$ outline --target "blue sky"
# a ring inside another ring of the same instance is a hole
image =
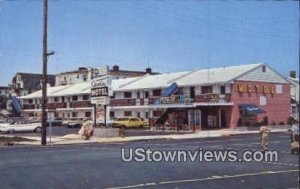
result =
[[[237,65],[250,63],[265,62],[284,75],[288,75],[289,70],[299,70],[299,18],[298,1],[219,1],[160,0],[105,0],[94,1],[72,0],[49,0],[49,11],[48,49],[55,50],[56,54],[50,57],[48,63],[48,73],[57,73],[76,69],[82,66],[119,65],[121,69],[144,70],[148,65],[158,72],[168,72],[190,70],[201,68]],[[25,72],[42,73],[42,1],[6,1],[0,0],[0,85],[8,85],[16,72]]]

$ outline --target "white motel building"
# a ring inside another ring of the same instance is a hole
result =
[[[106,113],[107,120],[120,117],[138,117],[143,118],[149,121],[151,125],[166,125],[180,129],[231,128],[241,125],[255,125],[267,120],[269,124],[285,124],[290,116],[290,82],[265,63],[216,68],[151,75],[147,74],[143,76],[123,79],[116,79],[112,80],[111,87],[113,92]],[[49,117],[76,118],[88,117],[93,118],[94,114],[94,106],[91,102],[91,82],[83,82],[79,84],[50,87],[47,89],[48,99],[47,109]],[[40,116],[41,112],[41,91],[37,91],[29,95],[21,97],[23,109],[23,114],[30,116]]]

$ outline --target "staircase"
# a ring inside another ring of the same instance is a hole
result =
[[[170,108],[171,109],[167,109],[162,116],[155,121],[155,125],[159,124],[161,124],[159,125],[164,124],[168,117],[168,114],[172,112],[174,110]]]

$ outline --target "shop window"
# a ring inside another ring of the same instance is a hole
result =
[[[226,93],[225,88],[225,86],[221,86],[220,88],[220,92],[221,94],[225,94]]]
[[[91,112],[85,112],[85,116],[86,118],[90,118],[91,116]]]
[[[72,96],[72,101],[78,101],[78,96]]]
[[[83,95],[83,100],[90,100],[90,96],[88,95]]]
[[[129,117],[132,116],[132,111],[124,111],[124,115],[125,117]]]
[[[132,93],[130,92],[124,92],[124,98],[131,98],[132,97]]]
[[[203,94],[208,94],[213,92],[213,86],[203,86],[202,85],[201,90]]]
[[[114,111],[110,111],[110,117],[113,118],[115,117],[115,112]]]
[[[161,90],[157,89],[159,90],[153,90],[153,96],[160,96],[161,94]]]

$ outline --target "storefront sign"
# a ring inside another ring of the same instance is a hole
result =
[[[244,92],[253,93],[257,92],[255,93],[262,93],[267,94],[271,93],[271,94],[275,93],[275,86],[273,85],[269,85],[249,84],[248,85],[242,84],[238,84],[238,92],[242,93]]]
[[[104,86],[105,87],[92,88],[91,91],[91,97],[97,97],[108,96],[108,87]]]

